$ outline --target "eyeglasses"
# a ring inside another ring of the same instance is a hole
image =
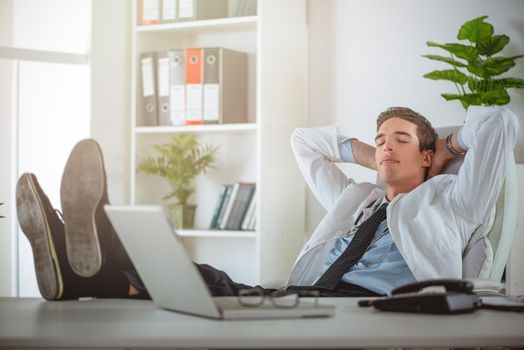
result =
[[[311,306],[316,307],[318,306],[319,290],[293,291],[285,294],[281,291],[276,291],[269,294],[270,295],[264,294],[263,290],[259,288],[251,288],[249,289],[240,289],[237,298],[241,305],[251,307],[258,307],[263,305],[266,299],[269,299],[272,305],[279,308],[295,308],[300,305],[302,298],[311,298],[312,300]]]

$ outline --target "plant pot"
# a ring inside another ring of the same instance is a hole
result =
[[[196,207],[196,205],[190,204],[183,205],[179,204],[169,204],[167,206],[169,213],[172,225],[177,229],[190,229],[194,227],[194,222]]]

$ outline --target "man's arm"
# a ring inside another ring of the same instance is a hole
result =
[[[356,139],[351,139],[347,141],[350,142],[351,147],[355,163],[373,170],[377,170],[376,166],[375,155],[375,147],[368,144],[362,142]]]
[[[463,142],[468,148],[463,164],[460,169],[452,191],[451,203],[454,212],[466,220],[480,224],[488,217],[491,210],[495,204],[505,178],[509,158],[512,154],[519,127],[518,119],[509,109],[502,107],[469,107],[466,120],[462,132]],[[458,142],[452,145],[459,150]],[[452,140],[457,141],[456,134]]]
[[[342,136],[338,134],[338,128],[334,125],[316,128],[300,128],[295,130],[291,138],[291,145],[299,167],[309,187],[326,210],[329,210],[346,188],[355,183],[353,179],[347,177],[335,164],[341,162],[350,162],[372,167],[374,162],[374,148],[359,141]],[[351,150],[354,143],[355,149]],[[368,193],[364,191],[362,194]]]
[[[291,146],[299,167],[308,186],[325,209],[329,210],[339,197],[342,192],[354,181],[346,176],[336,165],[335,163],[342,161],[339,149],[340,145],[337,138],[337,128],[335,124],[329,126],[314,128],[299,128],[294,131],[291,137]]]
[[[439,174],[442,169],[447,162],[452,159],[457,157],[449,151],[446,146],[446,139],[438,139],[436,142],[436,146],[435,153],[433,157],[432,164],[428,175],[428,179]],[[462,128],[458,128],[453,131],[451,141],[451,145],[458,153],[462,153],[467,150],[459,140],[459,132]]]

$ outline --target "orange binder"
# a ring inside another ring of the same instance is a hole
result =
[[[194,125],[203,124],[203,81],[202,48],[193,48],[191,49],[186,49],[186,96],[186,119],[185,123],[189,125]]]

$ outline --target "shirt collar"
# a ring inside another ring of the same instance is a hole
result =
[[[380,202],[377,201],[373,207],[373,211],[374,211],[381,205],[385,203],[389,205],[390,201],[387,200],[386,196],[385,194]]]

